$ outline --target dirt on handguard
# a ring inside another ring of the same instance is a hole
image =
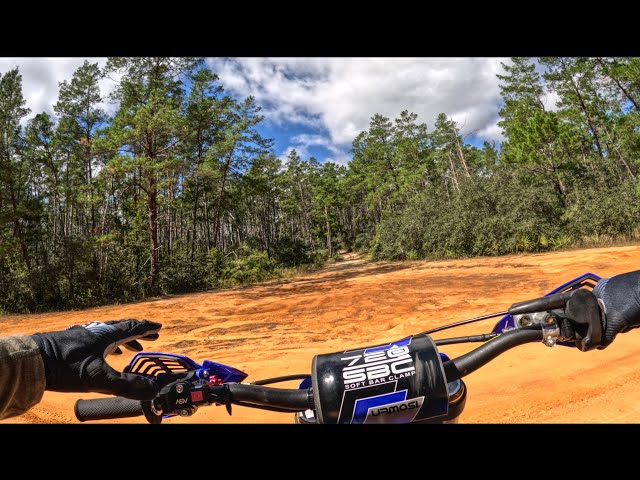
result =
[[[150,350],[187,355],[197,361],[208,359],[227,364],[249,373],[248,381],[297,373],[309,373],[313,355],[385,343],[443,324],[506,309],[511,303],[536,297],[587,271],[604,277],[640,268],[640,246],[628,246],[549,253],[446,261],[370,262],[353,253],[343,255],[343,259],[320,270],[285,281],[273,281],[260,285],[170,297],[124,305],[109,306],[80,311],[0,317],[0,335],[55,330],[91,321],[127,318],[147,319],[163,323],[160,340],[144,346]],[[620,335],[609,349],[584,353],[565,347],[546,348],[538,342],[509,351],[464,379],[468,387],[467,407],[460,418],[460,423],[617,423],[640,422],[640,331]],[[42,402],[22,416],[4,421],[14,423],[77,423],[72,408],[78,398],[99,398],[103,395],[45,392]],[[200,408],[192,417],[168,419],[166,423],[293,423],[292,415],[234,406],[232,416],[228,416],[223,406]],[[490,331],[495,321],[489,320],[433,335],[438,338]],[[469,345],[454,345],[440,348],[450,356],[457,356],[473,348]],[[124,355],[107,358],[119,370],[132,358],[126,350]],[[146,423],[142,417],[105,421],[101,423]],[[293,389],[297,382],[282,385]]]

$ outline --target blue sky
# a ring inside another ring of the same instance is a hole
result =
[[[311,155],[322,161],[329,160],[345,165],[349,160],[351,142],[358,133],[368,127],[369,120],[376,112],[394,119],[405,109],[418,114],[419,121],[425,122],[430,130],[437,115],[443,111],[457,122],[466,141],[479,146],[486,140],[500,142],[502,138],[497,122],[501,102],[496,74],[502,72],[501,62],[508,62],[508,58],[484,57],[449,58],[360,57],[352,58],[335,57],[289,58],[241,57],[237,58],[207,58],[207,65],[218,74],[226,92],[240,99],[252,94],[262,108],[265,119],[260,128],[261,134],[274,139],[275,154],[284,157],[294,147],[304,159]],[[18,65],[23,76],[24,94],[33,116],[43,110],[53,114],[52,106],[58,96],[58,82],[69,79],[86,58],[30,58],[0,58],[0,74]],[[113,87],[113,82],[105,80],[101,86],[104,95]],[[104,66],[106,58],[88,58]],[[105,105],[107,111],[114,112],[115,105]]]

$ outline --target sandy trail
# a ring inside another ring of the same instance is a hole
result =
[[[387,263],[366,262],[353,255],[318,272],[287,281],[222,291],[176,296],[126,305],[108,306],[83,311],[0,317],[0,335],[59,329],[86,321],[134,318],[154,320],[164,324],[160,340],[146,346],[151,350],[185,354],[199,361],[209,359],[232,365],[249,373],[248,381],[274,376],[309,372],[313,355],[383,343],[442,324],[505,309],[514,302],[542,295],[548,290],[589,270],[603,277],[636,269],[640,266],[640,245],[550,253],[451,261]],[[463,423],[624,423],[640,421],[640,332],[634,331],[619,337],[608,350],[585,353],[565,347],[547,348],[537,343],[513,349],[465,379],[469,390],[466,410],[459,421]],[[72,411],[77,398],[97,398],[101,395],[45,392],[43,401],[25,415],[4,421],[10,423],[78,423]],[[192,418],[171,418],[167,423],[291,423],[292,415],[235,407],[232,418],[220,407],[201,408]],[[494,321],[486,321],[433,335],[437,338],[490,331]],[[443,351],[453,357],[470,350],[469,345],[441,347]],[[126,350],[124,355],[108,359],[115,368],[122,368],[132,357]],[[145,423],[143,418],[108,421],[118,423]]]

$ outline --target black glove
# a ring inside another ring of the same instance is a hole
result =
[[[83,325],[72,326],[62,331],[38,333],[31,336],[39,347],[44,363],[47,390],[63,392],[94,392],[125,397],[138,400],[152,400],[159,390],[156,383],[139,375],[118,372],[106,363],[104,359],[108,354],[116,352],[120,345],[135,351],[141,351],[142,347],[135,339],[156,340],[162,324],[144,320],[127,319],[107,322],[93,322]]]
[[[623,333],[629,330],[640,326],[640,270],[630,272],[599,280],[593,290],[605,314],[606,324],[604,331],[604,336],[601,349],[612,343],[618,333]]]

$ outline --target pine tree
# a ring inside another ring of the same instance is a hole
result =
[[[192,72],[202,63],[201,59],[192,58],[150,57],[110,57],[106,67],[106,74],[116,72],[123,75],[119,85],[112,95],[114,100],[119,101],[119,109],[112,122],[105,130],[105,137],[99,146],[113,153],[106,172],[133,176],[136,186],[144,192],[147,201],[150,275],[150,287],[152,291],[157,290],[160,274],[159,251],[159,192],[164,181],[173,180],[167,177],[176,167],[174,152],[178,144],[191,134],[185,130],[181,109],[184,93],[182,78]]]
[[[0,217],[5,225],[11,225],[13,239],[18,243],[25,267],[30,270],[32,265],[32,261],[25,235],[25,228],[23,214],[23,206],[27,198],[29,171],[27,162],[21,161],[24,153],[23,134],[20,123],[24,117],[30,113],[30,109],[25,107],[26,103],[22,93],[22,78],[17,67],[4,74],[0,79]]]

